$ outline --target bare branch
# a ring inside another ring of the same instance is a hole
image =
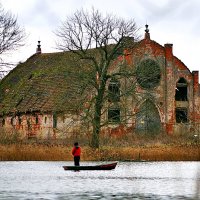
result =
[[[7,63],[3,61],[3,55],[4,55],[10,52],[18,49],[19,47],[24,46],[24,41],[26,37],[26,35],[24,29],[19,26],[17,22],[17,18],[9,12],[4,11],[4,10],[0,4],[0,56],[0,69],[3,69],[1,74],[6,74],[9,69],[15,65],[11,63]]]
[[[102,113],[104,113],[103,109],[107,101],[107,81],[113,77],[127,77],[133,75],[130,73],[126,73],[123,71],[119,71],[119,69],[111,70],[114,62],[118,56],[123,56],[125,49],[132,47],[137,39],[137,28],[133,19],[127,21],[121,18],[108,14],[104,16],[97,10],[93,9],[89,12],[85,11],[83,9],[75,12],[72,16],[67,17],[66,21],[62,23],[62,24],[55,33],[59,39],[57,42],[57,49],[65,51],[70,51],[76,54],[80,59],[84,59],[90,65],[90,69],[85,77],[89,86],[84,86],[86,94],[89,87],[89,93],[93,92],[93,98],[90,100],[88,108],[85,114],[85,118],[90,118],[93,125],[93,141],[96,147],[98,146],[98,135],[102,125],[101,120]],[[127,37],[135,38],[135,40],[124,41]]]
[[[24,45],[25,34],[24,29],[20,28],[18,24],[17,23],[17,18],[8,12],[5,12],[0,6],[0,54],[4,53],[8,51],[15,50]]]

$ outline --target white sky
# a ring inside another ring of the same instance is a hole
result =
[[[125,18],[134,18],[138,27],[141,28],[139,32],[143,38],[146,21],[149,26],[151,38],[160,44],[171,43],[173,44],[173,54],[176,56],[186,64],[190,70],[200,70],[200,62],[197,57],[200,56],[199,46],[200,48],[200,0],[122,0],[45,0],[0,0],[4,9],[10,11],[17,16],[19,25],[25,28],[26,31],[29,36],[26,42],[26,46],[15,52],[11,53],[8,59],[16,63],[25,61],[28,58],[35,53],[37,45],[37,41],[41,40],[42,53],[57,51],[55,45],[56,37],[53,32],[57,29],[60,24],[60,22],[65,20],[67,15],[71,14],[78,9],[82,8],[86,8],[90,9],[92,7],[99,10],[103,13],[107,12]]]

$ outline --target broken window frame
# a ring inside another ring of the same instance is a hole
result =
[[[108,111],[108,122],[113,123],[119,123],[121,121],[120,116],[120,108],[109,108]]]
[[[108,101],[111,102],[119,102],[120,100],[120,84],[118,80],[112,79],[111,80],[108,86]]]
[[[176,101],[188,101],[188,84],[186,80],[184,79],[186,78],[180,77],[178,82],[176,84],[175,100]]]
[[[188,123],[188,109],[186,108],[177,108],[175,109],[176,123]]]

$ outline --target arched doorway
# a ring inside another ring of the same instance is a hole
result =
[[[155,135],[159,133],[160,133],[161,128],[161,124],[160,117],[158,111],[156,107],[150,100],[146,100],[140,107],[139,111],[136,114],[136,133],[142,134]]]

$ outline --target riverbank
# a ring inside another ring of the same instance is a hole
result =
[[[116,147],[104,146],[98,149],[93,149],[87,146],[82,146],[82,152],[81,161],[110,161],[114,160],[123,161],[136,161],[140,160],[153,161],[200,161],[200,145],[165,145],[160,145],[140,146],[120,147]],[[30,144],[12,144],[8,145],[0,145],[0,160],[3,161],[71,161],[73,158],[71,154],[71,146],[59,145]]]

